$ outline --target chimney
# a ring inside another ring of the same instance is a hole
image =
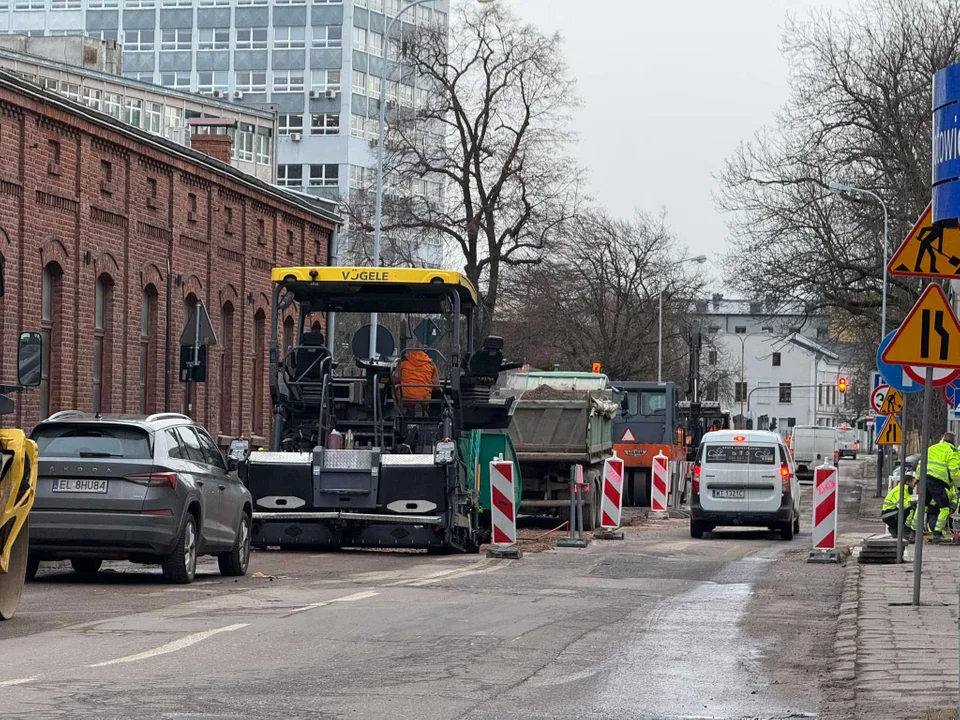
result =
[[[231,164],[233,138],[227,132],[227,128],[236,127],[237,122],[229,118],[188,118],[188,123],[191,128],[190,145],[194,150],[208,155],[227,164]]]

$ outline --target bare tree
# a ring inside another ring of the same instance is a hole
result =
[[[702,280],[677,262],[684,252],[666,225],[664,215],[651,216],[638,213],[633,222],[614,219],[602,211],[593,211],[580,218],[574,231],[563,238],[541,265],[508,279],[497,327],[514,353],[523,353],[528,362],[543,368],[558,363],[566,369],[589,369],[594,362],[600,362],[605,373],[616,379],[655,380],[657,371],[658,303],[660,290],[664,289],[664,355],[665,379],[682,379],[687,375],[690,298],[697,296]]]
[[[804,20],[790,19],[782,43],[791,69],[789,98],[772,127],[763,129],[729,158],[720,176],[719,206],[732,213],[730,226],[734,247],[727,261],[728,281],[749,295],[777,307],[801,305],[810,313],[830,313],[832,327],[845,341],[874,347],[879,336],[883,253],[883,210],[867,197],[839,197],[828,192],[829,182],[836,180],[874,191],[886,200],[890,209],[890,239],[894,248],[930,200],[930,105],[932,73],[960,58],[960,6],[950,0],[862,0],[846,12],[817,11]],[[890,277],[888,327],[894,327],[917,298],[919,284],[913,279]]]
[[[578,103],[558,35],[547,35],[520,20],[501,4],[478,5],[462,2],[454,7],[452,28],[423,27],[403,45],[410,74],[425,91],[415,113],[391,108],[387,147],[389,152],[386,175],[389,187],[384,202],[385,246],[401,233],[427,243],[454,248],[461,257],[465,274],[481,289],[488,322],[492,321],[500,294],[503,268],[537,265],[551,241],[577,213],[580,173],[567,153],[570,114]],[[368,232],[373,226],[371,192],[356,193],[348,208],[354,225]]]

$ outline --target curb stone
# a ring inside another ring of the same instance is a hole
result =
[[[856,708],[856,688],[854,682],[856,678],[858,628],[857,621],[859,606],[859,590],[861,571],[859,564],[849,562],[845,567],[844,583],[837,618],[837,629],[834,644],[834,653],[826,674],[821,678],[821,718],[828,720],[838,720],[857,717]]]

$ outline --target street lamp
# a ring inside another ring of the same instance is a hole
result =
[[[372,265],[376,268],[380,263],[382,228],[383,175],[384,155],[384,141],[386,121],[386,98],[387,68],[389,63],[388,50],[393,25],[407,10],[428,3],[433,3],[435,0],[413,0],[402,7],[387,24],[382,39],[378,131],[376,188],[375,199],[374,239]],[[370,335],[369,352],[370,358],[375,357],[376,353],[378,313],[370,313]],[[481,4],[488,4],[496,0],[476,0]]]
[[[662,383],[662,361],[663,339],[663,294],[666,286],[662,286],[659,292],[658,307],[658,376],[657,381]],[[681,265],[687,262],[694,262],[698,264],[704,264],[708,259],[705,255],[699,255],[692,258],[681,260],[667,265],[665,269]],[[488,2],[493,0],[480,0]]]
[[[741,354],[740,377],[739,385],[745,390],[746,383],[744,378],[745,372],[745,342],[747,338],[755,336],[767,336],[766,332],[755,332],[747,334],[738,334],[734,333],[733,336],[741,341]],[[744,414],[744,396],[740,395],[740,417],[742,422],[746,425],[746,417]],[[747,401],[749,400],[749,395],[745,393]]]
[[[881,197],[872,191],[837,182],[830,182],[828,187],[831,191],[843,194],[855,194],[864,195],[872,198],[880,204],[884,212],[883,263],[881,330],[881,342],[886,336],[886,317],[888,272],[887,268],[888,260],[888,242],[889,218],[887,205]]]

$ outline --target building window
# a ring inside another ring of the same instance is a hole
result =
[[[229,206],[225,206],[223,209],[224,217],[224,233],[229,235],[233,233],[233,208]]]
[[[236,73],[236,89],[240,91],[251,92],[266,92],[266,72],[253,72],[243,71]]]
[[[747,382],[735,382],[735,402],[746,402],[747,398]]]
[[[777,367],[781,366],[781,352],[773,352],[772,355],[772,366]]]
[[[155,31],[152,29],[141,29],[137,30],[129,30],[125,31],[123,48],[125,52],[128,51],[134,52],[139,51],[153,51],[155,44]]]
[[[352,91],[361,94],[365,94],[367,85],[367,77],[365,73],[354,70],[352,73]]]
[[[339,134],[340,124],[340,115],[337,113],[313,113],[311,116],[311,135],[335,135]]]
[[[60,142],[53,140],[48,140],[48,148],[50,159],[47,169],[48,174],[58,176],[61,171],[60,167],[61,159],[61,146]]]
[[[160,85],[182,90],[190,90],[191,86],[191,73],[188,71],[183,71],[179,72],[164,72],[160,74]]]
[[[704,397],[703,399],[709,402],[717,402],[719,399],[719,387],[717,381],[711,381],[704,384]]]
[[[779,383],[779,403],[792,403],[792,385],[789,383]]]
[[[412,85],[400,84],[400,103],[405,106],[409,107],[413,106],[414,89]]]
[[[15,7],[16,10],[45,10],[45,0],[16,0]]]
[[[266,5],[268,4],[267,0],[237,0],[237,6],[249,6]]]
[[[382,57],[383,47],[383,35],[384,34],[372,31],[368,31],[367,39],[369,52],[373,55],[378,57]]]
[[[366,137],[370,140],[379,140],[379,121],[377,117],[366,117],[364,120],[365,131]]]
[[[379,13],[383,13],[384,9],[384,0],[368,0],[368,5],[370,10]]]
[[[158,196],[158,182],[156,178],[148,177],[147,180],[149,194],[146,203],[149,208],[156,208],[156,200]]]
[[[147,9],[155,7],[155,0],[124,0],[124,9]]]
[[[116,93],[104,92],[103,95],[103,112],[117,119],[120,119],[122,111],[122,96]]]
[[[100,90],[89,88],[83,88],[83,103],[88,106],[98,111],[101,109],[102,99],[102,94]]]
[[[327,26],[316,26],[313,28],[312,47],[317,48],[338,48],[342,46],[342,26],[338,25],[329,25]]]
[[[252,162],[254,159],[254,127],[247,123],[240,123],[234,139],[234,143],[233,147],[236,153],[236,158],[240,160]]]
[[[236,28],[236,49],[266,49],[267,45],[267,28]]]
[[[773,332],[773,326],[762,326],[761,329],[762,332],[772,334]]]
[[[386,13],[391,16],[396,16],[400,12],[401,6],[401,0],[386,0]]]
[[[77,10],[81,9],[81,0],[51,0],[51,10]]]
[[[302,165],[296,164],[282,164],[278,166],[277,184],[283,187],[303,187],[303,170]]]
[[[271,158],[271,143],[268,129],[258,127],[255,136],[255,141],[256,163],[263,165],[270,165],[272,161]]]
[[[118,41],[117,30],[89,30],[84,33],[89,37],[100,40],[109,41]],[[118,0],[88,0],[88,9],[109,9],[118,7]]]
[[[139,99],[129,98],[125,98],[124,103],[124,122],[138,128],[142,127],[143,115],[143,101]]]
[[[157,289],[153,284],[149,284],[143,290],[141,296],[141,322],[140,345],[139,382],[140,387],[138,408],[140,413],[147,414],[157,411],[157,388],[156,355],[159,344],[157,340],[158,294]]]
[[[59,371],[60,355],[59,351],[62,326],[62,286],[63,272],[58,263],[50,262],[44,268],[42,274],[41,303],[41,332],[43,339],[41,381],[39,389],[40,411],[41,420],[47,417],[59,407]]]
[[[365,124],[366,118],[360,115],[352,114],[351,117],[351,126],[350,133],[352,137],[363,138],[365,133]]]
[[[263,218],[259,218],[256,220],[257,230],[257,235],[256,239],[258,245],[262,246],[266,245],[266,228],[265,221]]]
[[[197,92],[208,94],[216,92],[226,93],[228,89],[229,76],[227,71],[201,71],[197,73],[198,82]]]
[[[304,76],[302,70],[287,70],[283,71],[274,71],[273,92],[302,92],[304,89]]]
[[[253,351],[251,401],[252,407],[251,427],[254,434],[264,436],[263,421],[263,410],[264,400],[263,387],[265,380],[264,366],[265,340],[265,330],[266,318],[263,309],[256,311],[253,322]]]
[[[220,434],[232,435],[232,402],[235,395],[233,385],[234,345],[233,341],[234,321],[234,308],[231,302],[227,302],[222,306],[221,327],[221,341],[222,352],[220,372]]]
[[[192,0],[162,0],[162,7],[192,7]]]
[[[359,27],[353,27],[353,49],[358,51],[365,52],[367,48],[367,30]]]
[[[198,31],[198,50],[204,51],[221,50],[228,50],[230,43],[230,32],[228,28],[200,28]]]
[[[380,97],[381,87],[381,77],[371,74],[367,74],[367,95],[371,97],[378,98]]]
[[[145,129],[154,134],[160,134],[162,130],[163,114],[163,105],[159,103],[152,103],[147,103],[146,112],[146,122]]]
[[[161,50],[190,50],[192,46],[192,28],[177,28],[175,29],[165,29],[161,30]],[[169,0],[164,0],[165,6]],[[190,0],[184,0],[189,4]]]
[[[61,84],[60,93],[69,99],[76,102],[80,102],[81,88],[79,84],[64,82]]]
[[[113,279],[108,274],[101,274],[97,279],[95,285],[95,306],[94,311],[92,395],[94,413],[102,413],[109,412],[111,408],[112,385],[110,376],[112,369],[113,286]]]
[[[199,0],[199,7],[229,7],[230,3],[230,0]]]
[[[708,366],[717,366],[717,355],[718,355],[716,350],[709,350],[708,353]]]
[[[362,188],[364,184],[365,174],[366,167],[351,165],[349,167],[349,186],[352,188]]]
[[[169,131],[180,130],[183,126],[184,110],[181,108],[169,106],[164,106],[164,135],[169,137],[172,133]]]
[[[279,136],[287,136],[293,133],[303,133],[303,114],[280,114],[278,117],[278,123],[277,128]]]
[[[287,230],[287,249],[286,251],[288,256],[294,255],[295,248],[294,243],[294,234],[292,230]]]
[[[387,101],[397,102],[398,97],[399,87],[399,83],[395,81],[388,80],[386,87],[386,97]]]
[[[126,78],[141,82],[153,84],[153,79],[154,75],[153,71],[135,71],[133,72],[124,72],[123,75]]]
[[[735,334],[746,334],[746,327],[744,326],[736,326],[735,329]]]
[[[336,164],[323,164],[321,165],[310,165],[309,185],[315,187],[335,187],[338,185],[339,173],[339,166]]]
[[[305,28],[301,26],[300,27],[288,26],[275,27],[274,49],[299,49],[305,47]]]
[[[334,90],[339,91],[341,86],[341,70],[313,70],[311,73],[311,88],[317,90]]]

